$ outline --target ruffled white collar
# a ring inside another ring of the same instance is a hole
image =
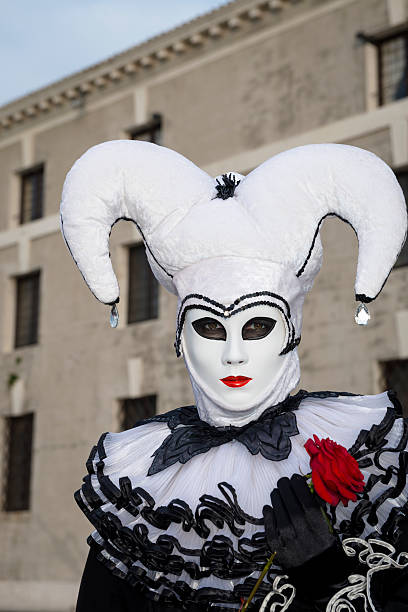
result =
[[[401,508],[407,500],[406,475],[400,492],[395,488],[398,478],[399,451],[407,444],[407,430],[402,419],[397,417],[388,393],[368,396],[306,397],[295,411],[299,433],[291,437],[292,449],[287,459],[276,461],[268,460],[260,454],[252,455],[245,446],[235,439],[193,457],[184,464],[178,462],[159,472],[148,476],[154,453],[171,433],[167,423],[151,421],[127,431],[105,434],[94,449],[88,463],[89,476],[76,496],[78,503],[96,528],[90,539],[100,547],[101,557],[124,578],[133,568],[143,568],[143,580],[156,584],[154,591],[160,594],[163,580],[166,585],[183,583],[194,592],[203,588],[215,589],[232,595],[243,581],[242,574],[236,578],[230,567],[219,567],[219,549],[216,568],[197,579],[204,552],[210,560],[214,545],[226,547],[221,556],[248,568],[248,577],[257,577],[264,564],[257,561],[262,556],[264,548],[262,509],[265,504],[270,504],[270,494],[281,477],[309,472],[309,457],[304,447],[306,440],[316,435],[320,438],[330,438],[348,449],[352,447],[365,458],[362,470],[366,482],[372,480],[366,499],[338,507],[332,518],[340,533],[365,537],[374,531],[380,531],[394,508]],[[156,563],[157,547],[164,536],[166,543],[161,555],[162,565]],[[124,530],[132,553],[122,554]],[[153,546],[155,560],[153,566],[148,553]],[[174,563],[178,559],[177,572],[169,563]],[[196,570],[187,569],[196,562]]]

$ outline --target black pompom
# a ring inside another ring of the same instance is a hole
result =
[[[236,187],[239,185],[240,181],[239,179],[236,183],[235,176],[234,178],[231,173],[229,175],[225,174],[222,175],[223,184],[216,178],[217,185],[216,186],[217,193],[216,198],[220,198],[224,200],[233,197]]]

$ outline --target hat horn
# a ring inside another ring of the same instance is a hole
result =
[[[282,248],[287,250],[281,257],[290,261],[298,276],[306,285],[310,285],[321,264],[319,230],[323,220],[328,216],[336,216],[350,224],[358,235],[359,253],[355,287],[356,299],[369,302],[376,298],[383,286],[404,243],[407,227],[407,214],[404,195],[394,174],[387,164],[372,153],[356,147],[338,144],[315,144],[298,147],[279,154],[266,161],[249,174],[238,188],[239,196],[251,204],[251,213],[255,220],[279,232]]]
[[[113,304],[119,300],[119,286],[110,260],[109,239],[112,226],[120,219],[133,221],[141,232],[152,268],[159,280],[172,292],[176,291],[172,282],[173,260],[163,261],[152,244],[154,234],[165,218],[167,230],[175,225],[190,207],[204,196],[214,191],[214,180],[184,157],[172,150],[144,141],[119,140],[108,142],[92,147],[75,163],[65,179],[60,210],[61,230],[69,250],[90,289],[97,299],[106,304]],[[163,250],[164,257],[170,250]]]

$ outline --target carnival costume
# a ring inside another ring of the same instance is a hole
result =
[[[290,396],[300,377],[297,349],[301,336],[303,302],[322,263],[322,249],[319,232],[323,219],[333,215],[352,225],[360,243],[355,291],[361,317],[368,316],[366,304],[378,297],[405,239],[407,221],[404,197],[392,170],[372,153],[347,145],[323,144],[299,147],[272,157],[245,177],[232,172],[213,179],[177,152],[147,142],[113,141],[94,146],[79,159],[66,177],[61,204],[61,228],[67,246],[95,298],[111,306],[114,324],[120,292],[110,259],[109,238],[112,226],[121,219],[135,222],[142,236],[150,266],[159,283],[178,297],[175,349],[177,356],[183,355],[197,402],[142,421],[126,432],[104,434],[91,452],[83,485],[74,498],[95,529],[88,539],[92,551],[83,578],[82,601],[86,601],[86,577],[99,567],[104,576],[94,588],[122,588],[127,603],[110,610],[157,610],[147,600],[178,610],[240,610],[273,552],[277,554],[247,609],[283,610],[339,609],[404,610],[408,605],[403,586],[408,562],[404,540],[408,522],[407,486],[408,428],[393,392],[369,396],[346,393],[301,391]],[[279,355],[279,365],[250,404],[238,409],[215,392],[185,346],[186,321],[191,310],[227,323],[259,306],[279,310],[285,337]],[[328,438],[348,451],[364,477],[364,485],[347,505],[321,502],[330,531],[306,484],[313,449]],[[340,607],[346,598],[357,608]]]

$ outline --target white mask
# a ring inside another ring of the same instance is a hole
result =
[[[242,310],[227,318],[221,317],[198,308],[192,308],[186,313],[181,342],[182,351],[192,384],[198,410],[202,419],[216,426],[225,426],[230,425],[241,426],[259,417],[266,408],[283,399],[291,389],[285,384],[284,397],[282,397],[282,374],[286,380],[287,370],[293,371],[289,364],[296,362],[296,372],[298,368],[296,352],[280,355],[286,343],[287,329],[283,318],[279,310],[272,306],[258,305]],[[230,377],[248,377],[249,381],[238,386],[232,386],[221,380]]]

